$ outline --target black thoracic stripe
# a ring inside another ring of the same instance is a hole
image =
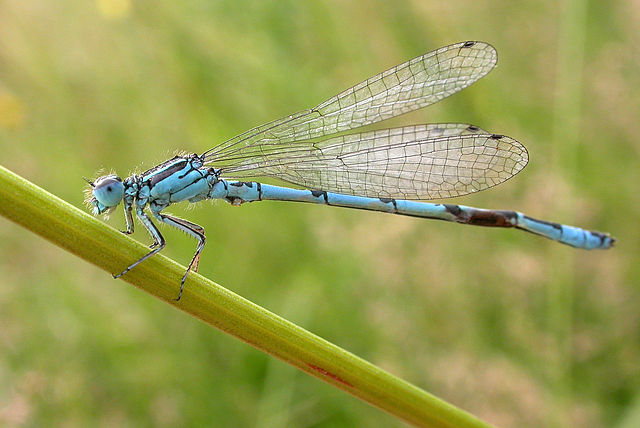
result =
[[[188,162],[187,160],[183,159],[181,161],[177,162],[160,172],[154,174],[152,169],[149,173],[144,175],[152,175],[148,182],[150,189],[152,188],[159,182],[179,171],[183,169]],[[174,161],[172,160],[160,165],[154,169],[160,170],[169,163]]]
[[[182,176],[178,177],[181,179],[187,176],[190,172],[195,171],[200,172],[199,169],[193,166],[193,162],[191,158],[188,163],[190,167],[191,167],[189,171],[185,172]],[[200,174],[204,177],[204,176],[201,172]]]
[[[257,186],[258,196],[258,200],[261,201],[262,201],[262,194],[261,183],[257,182],[256,184]]]

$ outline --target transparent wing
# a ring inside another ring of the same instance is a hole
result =
[[[468,86],[488,73],[497,63],[497,52],[488,43],[468,41],[446,46],[413,59],[374,76],[335,96],[315,107],[257,127],[235,137],[204,153],[206,162],[215,166],[234,165],[248,158],[265,159],[274,152],[296,151],[301,146],[309,146],[309,140],[374,123],[430,105]]]
[[[234,178],[254,177],[258,175],[274,177],[307,188],[370,197],[389,197],[407,199],[430,199],[454,197],[483,190],[507,180],[525,167],[528,161],[527,150],[517,141],[505,136],[487,133],[479,128],[465,124],[431,124],[381,130],[338,136],[305,145],[293,151],[272,152],[268,158],[250,158],[224,171]]]

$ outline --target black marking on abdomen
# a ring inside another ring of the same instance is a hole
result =
[[[393,198],[379,198],[380,201],[386,204],[390,203],[393,205],[394,209],[394,213],[397,214],[398,212],[397,204],[395,199]]]
[[[443,204],[444,208],[445,206],[446,211],[453,215],[457,217],[459,217],[460,213],[462,212],[461,208],[457,205],[453,204]]]
[[[258,195],[258,200],[261,201],[262,201],[262,194],[261,183],[257,182],[256,184]]]
[[[447,212],[455,216],[457,222],[472,225],[490,227],[515,227],[517,223],[517,213],[513,211],[487,210],[483,210],[467,207],[463,209],[460,206],[452,204],[443,204]]]
[[[601,247],[605,242],[607,240],[611,241],[609,243],[610,248],[611,247],[615,245],[616,239],[606,234],[598,232],[589,232],[597,236],[600,240]]]
[[[322,196],[326,204],[329,205],[327,192],[326,191],[312,190],[311,193],[314,197],[318,198],[318,197]]]
[[[551,227],[555,229],[560,231],[562,234],[563,228],[561,224],[555,223],[537,219],[529,217],[525,215],[524,218],[530,221],[540,223]]]
[[[466,224],[481,226],[492,227],[515,227],[517,222],[517,213],[512,211],[489,211],[473,210],[470,214]]]

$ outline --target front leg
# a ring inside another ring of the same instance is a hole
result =
[[[126,226],[126,230],[120,231],[123,233],[129,235],[134,233],[134,222],[132,212],[135,199],[132,195],[127,195],[124,199],[124,206]],[[156,236],[153,232],[149,231],[151,236],[154,241],[148,248],[153,249],[159,245],[159,242]],[[150,229],[147,227],[148,231]]]
[[[157,246],[153,250],[129,266],[123,271],[120,274],[114,275],[114,278],[119,278],[141,263],[162,250],[165,245],[165,240],[158,229],[141,207],[136,207],[136,215],[148,231],[155,242],[154,246]]]
[[[124,210],[125,212],[126,230],[125,230],[121,232],[128,235],[133,234],[134,230],[134,223],[132,214],[132,210],[133,206],[132,199],[130,200],[125,199]]]

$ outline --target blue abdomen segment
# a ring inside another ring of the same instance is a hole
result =
[[[589,231],[577,227],[549,222],[532,218],[518,212],[519,221],[518,222],[518,228],[558,241],[576,248],[589,249],[606,249],[612,247],[615,240],[608,235],[599,232]]]
[[[514,211],[481,209],[453,204],[439,204],[389,198],[371,198],[321,191],[301,190],[253,182],[240,182],[220,180],[216,185],[217,191],[210,194],[209,198],[224,198],[234,204],[265,200],[296,201],[391,213],[416,217],[442,220],[464,224],[489,227],[518,228],[580,249],[607,249],[614,245],[614,239],[608,235],[579,228],[535,219]]]

